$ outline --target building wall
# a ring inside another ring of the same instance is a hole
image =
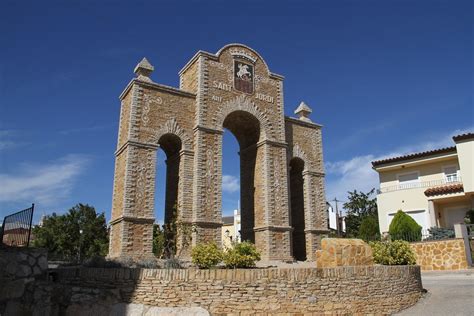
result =
[[[442,181],[445,177],[443,167],[455,165],[459,171],[459,164],[456,157],[452,157],[441,161],[424,164],[420,164],[413,166],[408,165],[404,168],[394,168],[387,170],[379,170],[379,176],[381,193],[377,195],[377,201],[379,218],[380,232],[387,232],[389,227],[388,214],[395,213],[399,210],[406,212],[413,211],[424,210],[425,225],[423,227],[425,230],[433,226],[437,226],[437,222],[433,222],[429,209],[428,197],[424,193],[428,187],[424,187],[404,189],[400,189],[387,192],[383,192],[384,189],[399,185],[398,175],[418,171],[419,173],[419,182],[435,181]]]
[[[440,161],[431,162],[427,162],[420,164],[412,165],[408,164],[403,168],[400,167],[381,171],[379,172],[380,186],[381,189],[389,186],[398,185],[398,180],[397,175],[400,174],[411,173],[409,172],[419,171],[420,176],[419,177],[419,182],[438,180],[444,179],[444,174],[443,167],[453,165],[457,167],[457,170],[459,170],[459,163],[457,157],[450,157]]]
[[[57,270],[58,286],[62,287],[63,303],[71,310],[88,312],[91,306],[100,306],[105,314],[115,304],[121,302],[143,304],[151,304],[162,307],[203,307],[213,314],[261,313],[266,314],[301,314],[305,313],[322,314],[345,314],[349,311],[353,314],[391,314],[415,304],[422,294],[420,270],[418,266],[365,266],[358,267],[279,269],[240,269],[182,270],[98,269],[74,268]],[[77,298],[72,302],[67,296]],[[106,302],[100,298],[109,298]],[[111,284],[114,289],[110,291]]]
[[[231,248],[232,246],[232,241],[234,241],[236,236],[235,227],[233,224],[227,224],[229,225],[224,225],[221,227],[222,237],[222,247],[225,249]],[[231,236],[232,238],[232,239],[230,238]]]
[[[388,232],[389,228],[389,214],[395,213],[399,210],[406,212],[408,211],[425,210],[425,219],[426,225],[422,228],[425,229],[437,225],[431,223],[430,217],[428,211],[428,199],[424,194],[425,188],[417,188],[415,189],[410,189],[384,193],[377,195],[377,200],[379,223],[381,233]]]
[[[221,229],[222,235],[222,245],[224,249],[233,247],[232,246],[232,242],[241,242],[241,218],[240,211],[236,210],[234,210],[233,219],[233,223],[231,224],[224,224]]]
[[[456,148],[458,155],[459,163],[461,167],[461,174],[463,181],[464,192],[471,194],[474,194],[474,142],[473,138],[468,140],[458,141],[456,144]]]
[[[438,200],[434,200],[436,201],[435,205],[436,219],[439,226],[454,229],[453,224],[460,223],[464,223],[464,218],[467,212],[471,207],[471,206],[468,200],[464,198],[458,200],[452,199]],[[456,223],[453,223],[453,219],[457,219]],[[452,217],[449,220],[448,217]]]

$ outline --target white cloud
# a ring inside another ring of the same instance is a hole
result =
[[[413,153],[446,147],[455,146],[451,136],[466,133],[473,130],[473,127],[462,130],[456,130],[450,133],[439,135],[430,135],[426,140],[416,144],[410,144],[396,149],[384,155],[379,155],[371,154],[356,156],[351,159],[326,163],[327,180],[326,181],[326,196],[329,201],[336,197],[340,200],[346,201],[347,197],[347,192],[355,189],[359,191],[367,192],[374,188],[378,188],[379,184],[378,173],[372,169],[371,162],[377,160],[403,155],[409,153]]]
[[[16,141],[14,140],[15,136],[15,132],[11,130],[0,130],[0,152],[10,148],[22,146],[27,144],[24,142]]]
[[[237,177],[230,175],[223,175],[222,178],[222,191],[231,193],[236,192],[240,189],[239,177],[238,179]]]
[[[347,196],[347,192],[355,189],[366,192],[378,186],[378,175],[371,167],[371,161],[376,160],[376,158],[372,155],[366,155],[364,156],[357,156],[348,160],[326,163],[326,168],[328,176],[326,187],[326,194],[328,201],[337,198],[340,200],[345,200]]]
[[[84,168],[88,160],[85,156],[79,155],[68,155],[56,161],[42,165],[32,164],[23,164],[18,169],[13,172],[0,174],[0,181],[1,185],[0,194],[0,202],[33,202],[42,204],[43,206],[54,205],[54,203],[68,197],[75,181]]]

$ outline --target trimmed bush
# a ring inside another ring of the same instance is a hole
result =
[[[411,242],[417,241],[421,241],[421,231],[422,227],[416,223],[414,219],[407,214],[400,210],[395,214],[395,215],[389,227],[389,233],[392,240],[403,240]]]
[[[224,254],[223,260],[226,267],[231,268],[246,268],[255,267],[256,262],[260,260],[260,254],[253,243],[245,241],[240,243],[235,243],[232,248],[228,249]]]
[[[195,246],[192,250],[191,256],[193,264],[197,265],[201,269],[208,269],[216,265],[222,261],[222,251],[215,243],[211,242],[212,243],[202,243]]]
[[[358,237],[363,240],[366,241],[373,241],[378,240],[380,239],[379,226],[377,216],[369,215],[371,216],[366,216],[362,221],[360,226],[359,229]]]
[[[386,265],[412,265],[416,264],[416,259],[415,255],[408,242],[400,240],[389,242],[368,242],[373,251],[374,262],[379,264]]]

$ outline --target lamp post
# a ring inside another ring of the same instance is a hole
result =
[[[80,234],[79,239],[79,249],[78,260],[80,264],[81,261],[81,255],[82,241],[82,237],[83,231],[81,228],[79,231]]]

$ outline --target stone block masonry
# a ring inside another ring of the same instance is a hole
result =
[[[155,218],[155,178],[158,173],[166,173],[165,223],[169,223],[176,208],[177,221],[195,226],[190,243],[178,242],[178,251],[189,257],[189,247],[201,242],[213,241],[220,245],[222,221],[222,153],[224,128],[228,130],[238,139],[240,156],[241,202],[241,238],[255,243],[264,261],[314,260],[314,254],[327,230],[321,126],[312,122],[309,116],[311,109],[302,102],[295,112],[300,118],[284,117],[283,77],[270,71],[268,65],[258,52],[242,44],[228,44],[215,54],[199,51],[180,71],[180,88],[174,88],[154,82],[150,76],[154,68],[145,58],[135,68],[136,76],[120,95],[121,107],[115,166],[109,251],[109,257],[125,257],[144,258],[152,256],[152,229]],[[290,163],[295,158],[301,167],[292,186],[288,178]],[[161,147],[167,158],[167,168],[156,168],[156,152]],[[178,235],[178,240],[185,238]]]
[[[390,314],[415,304],[423,292],[419,266],[358,266],[360,267],[314,268],[281,268],[259,269],[215,269],[207,270],[185,269],[181,270],[149,269],[113,269],[67,268],[55,270],[58,280],[57,286],[61,287],[63,293],[69,293],[69,299],[63,297],[63,302],[69,301],[68,311],[87,311],[92,304],[102,306],[105,314],[118,303],[151,305],[163,308],[202,308],[209,311],[211,315],[252,315],[256,314],[267,315],[283,314],[287,315],[308,314],[348,314],[355,315],[378,314]]]
[[[366,266],[374,264],[372,250],[370,246],[362,240],[358,239],[328,238],[324,238],[321,243],[321,250],[316,251],[316,266],[319,268],[343,266]]]
[[[35,294],[34,287],[35,283],[40,280],[45,280],[48,268],[47,253],[46,249],[16,248],[6,248],[0,247],[0,315],[25,315],[23,308],[33,300],[33,295],[39,299],[44,293],[37,291]]]
[[[417,264],[420,265],[421,269],[426,271],[437,270],[458,270],[467,269],[468,265],[466,256],[466,252],[463,239],[453,239],[449,240],[443,240],[412,243],[411,247],[415,253]]]

